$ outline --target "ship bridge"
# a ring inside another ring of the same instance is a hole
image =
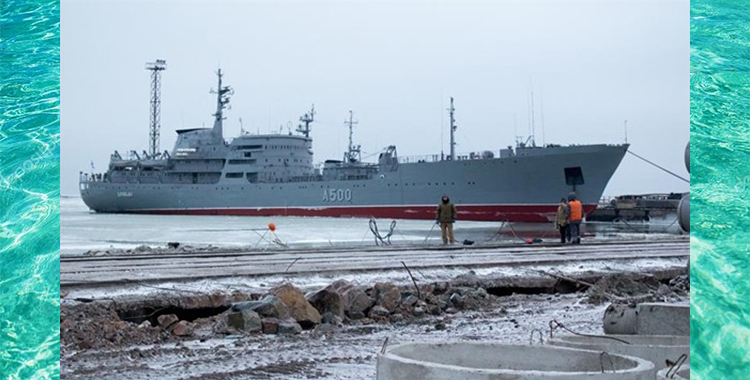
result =
[[[316,175],[313,163],[312,139],[303,136],[275,134],[267,135],[243,135],[236,138],[229,144],[229,150],[227,154],[227,164],[224,171],[224,179],[231,181],[242,181],[243,178],[251,183],[258,182],[283,182],[291,180],[310,177]]]

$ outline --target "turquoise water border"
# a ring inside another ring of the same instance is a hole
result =
[[[750,379],[750,17],[750,2],[744,0],[702,1],[691,1],[691,233],[691,376],[695,379]]]
[[[59,1],[2,0],[0,21],[0,379],[59,378]],[[746,1],[691,1],[691,74],[692,230],[691,259],[692,265],[691,364],[692,374],[696,379],[750,378],[750,249],[750,88],[750,3]]]
[[[0,304],[0,379],[55,379],[60,377],[59,358],[60,349],[59,330],[59,172],[60,135],[59,48],[59,2],[53,1],[1,0],[0,5]]]

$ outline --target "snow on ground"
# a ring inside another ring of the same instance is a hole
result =
[[[555,319],[575,331],[583,333],[603,333],[601,319],[606,305],[594,305],[583,303],[581,294],[546,295],[518,295],[496,298],[492,306],[482,310],[460,312],[454,315],[431,316],[409,323],[359,325],[345,326],[330,336],[318,335],[312,331],[305,331],[301,335],[288,337],[271,335],[230,336],[226,338],[145,346],[133,346],[111,351],[79,351],[70,356],[62,358],[62,379],[89,379],[93,377],[101,380],[162,379],[306,379],[310,378],[351,380],[358,379],[374,379],[377,355],[387,337],[389,345],[416,341],[425,342],[457,340],[482,341],[499,341],[509,343],[529,343],[532,330],[541,329],[546,340],[549,320]],[[445,330],[435,329],[438,322],[445,323]]]
[[[270,276],[222,278],[187,282],[167,282],[156,285],[119,285],[115,287],[77,288],[70,289],[67,299],[80,298],[90,298],[97,299],[156,295],[172,288],[177,292],[200,292],[211,293],[215,291],[230,292],[234,291],[262,293],[277,285],[290,281],[302,289],[312,290],[324,287],[339,279],[362,284],[373,284],[377,282],[391,282],[397,285],[408,285],[412,281],[405,270],[392,270],[390,271],[375,271],[360,273],[330,273],[302,276],[298,274],[292,275],[279,274]],[[473,270],[479,277],[496,278],[509,278],[533,276],[539,276],[539,271],[552,271],[569,276],[588,272],[607,273],[614,273],[630,271],[652,271],[686,266],[687,262],[687,258],[645,258],[626,261],[586,261],[552,265],[537,265],[518,267],[498,267],[474,268]],[[425,283],[450,280],[469,271],[463,267],[431,268],[415,269],[411,272],[419,282]]]

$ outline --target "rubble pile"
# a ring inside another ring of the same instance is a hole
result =
[[[676,301],[689,295],[689,279],[684,275],[676,277],[667,284],[662,283],[654,275],[631,273],[618,273],[604,276],[588,289],[586,297],[584,301],[592,304],[613,303],[632,304],[646,302],[653,302]]]
[[[672,279],[669,283],[669,287],[677,291],[681,291],[686,293],[690,291],[690,279],[689,274],[683,274]]]
[[[247,333],[260,332],[267,334],[297,334],[304,330],[314,330],[319,334],[330,334],[345,324],[395,323],[421,317],[425,315],[456,314],[460,309],[475,308],[488,301],[488,293],[482,288],[452,287],[447,282],[422,286],[417,294],[416,288],[401,288],[388,282],[376,283],[370,290],[342,280],[340,280],[324,288],[309,293],[305,296],[301,290],[288,283],[271,289],[268,294],[258,300],[235,303],[227,313],[228,325],[231,333],[243,332]]]
[[[61,334],[63,350],[105,349],[117,346],[151,344],[169,341],[213,339],[233,335],[256,335],[267,334],[285,336],[297,335],[306,330],[317,336],[330,336],[348,325],[355,326],[378,324],[406,324],[430,317],[443,316],[443,323],[453,315],[466,310],[480,310],[493,306],[493,300],[499,294],[536,291],[543,293],[554,292],[556,280],[545,277],[526,281],[503,279],[483,281],[473,271],[449,281],[400,286],[387,282],[380,282],[368,287],[341,280],[319,289],[306,292],[288,282],[272,288],[265,293],[198,294],[189,296],[164,296],[127,302],[123,301],[101,300],[92,302],[66,298],[61,309]],[[689,279],[684,275],[661,281],[654,275],[631,273],[607,275],[597,280],[584,294],[584,301],[592,304],[611,303],[628,303],[679,300],[689,295]],[[497,290],[508,285],[504,282],[512,282],[510,290]],[[438,324],[435,329],[446,327]]]
[[[147,320],[140,325],[124,321],[118,316],[112,302],[102,303],[84,303],[71,308],[67,307],[61,308],[60,321],[60,329],[63,351],[72,350],[103,349],[115,347],[124,344],[151,344],[167,340],[170,336],[170,332],[159,327],[153,327]]]
[[[388,282],[377,283],[370,289],[342,280],[318,290],[306,293],[288,282],[273,288],[265,294],[235,294],[224,296],[218,294],[172,299],[142,300],[128,305],[104,301],[84,303],[66,303],[61,310],[61,330],[63,346],[78,350],[110,348],[119,345],[150,344],[179,339],[206,339],[235,334],[264,334],[295,335],[311,329],[315,335],[331,335],[345,324],[356,325],[399,323],[428,315],[454,314],[463,309],[473,309],[489,302],[489,294],[482,288],[460,286],[454,287],[447,282],[424,285],[418,290],[413,287],[400,287]],[[158,312],[182,307],[184,312],[227,305],[214,315],[190,320],[181,319],[176,313]],[[153,315],[139,315],[137,310],[154,309]]]

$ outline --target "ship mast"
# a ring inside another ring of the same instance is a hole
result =
[[[536,147],[535,140],[535,122],[534,99],[533,88],[531,91],[531,125],[532,129],[531,136],[531,141],[532,147]]]
[[[150,62],[146,63],[146,69],[151,71],[151,102],[149,144],[149,149],[150,157],[155,159],[160,149],[159,145],[160,133],[160,102],[161,74],[160,72],[166,69],[166,60],[158,59],[154,62]]]
[[[216,113],[212,114],[215,118],[213,129],[213,134],[216,139],[223,142],[223,121],[225,118],[223,115],[223,109],[227,108],[229,102],[229,98],[234,92],[230,86],[222,86],[222,79],[223,75],[220,67],[216,73],[218,78],[218,85],[217,90],[212,90],[209,92],[217,94],[217,106]]]
[[[300,117],[300,121],[305,125],[300,124],[296,130],[298,132],[302,134],[308,139],[311,131],[310,125],[314,120],[315,113],[314,104],[313,104],[310,112],[305,114]]]
[[[361,154],[360,150],[361,146],[359,145],[354,146],[353,139],[353,126],[359,122],[354,120],[353,119],[353,111],[350,110],[349,113],[350,114],[349,119],[344,121],[344,124],[348,126],[349,130],[349,143],[348,150],[344,156],[346,162],[350,162],[352,163],[361,161]]]
[[[450,160],[454,162],[456,158],[455,151],[455,144],[456,146],[455,137],[455,132],[457,128],[455,124],[455,120],[454,115],[455,109],[453,105],[453,96],[450,99],[450,106],[449,110],[450,118]]]

